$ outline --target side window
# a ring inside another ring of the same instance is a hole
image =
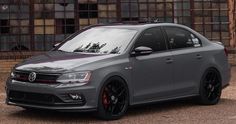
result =
[[[161,51],[166,50],[166,46],[164,37],[163,36],[162,32],[160,28],[152,28],[145,30],[141,35],[141,37],[137,40],[135,44],[135,48],[139,47],[140,46],[144,46],[152,48],[154,52],[157,51]]]
[[[198,47],[202,46],[200,39],[195,36],[195,35],[191,33],[191,35],[190,33],[191,39],[193,43],[194,47]]]
[[[182,48],[193,47],[197,47],[201,46],[200,41],[195,35],[188,31],[177,27],[165,27],[165,31],[166,31],[168,37],[168,41],[171,48],[174,49]]]

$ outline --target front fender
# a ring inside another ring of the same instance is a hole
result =
[[[132,94],[133,91],[131,87],[131,70],[126,70],[125,67],[129,66],[129,63],[124,63],[122,64],[114,65],[103,68],[98,69],[94,72],[93,72],[92,76],[93,74],[92,81],[94,85],[96,85],[97,89],[96,87],[96,97],[94,98],[98,98],[96,100],[98,105],[98,100],[100,92],[105,82],[110,78],[114,76],[118,76],[119,77],[125,81],[127,85],[129,90],[129,94]],[[132,100],[132,98],[131,96],[133,95],[129,95],[130,97],[129,99],[131,103]]]

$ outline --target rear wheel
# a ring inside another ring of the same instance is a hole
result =
[[[204,74],[202,78],[202,80],[200,86],[200,93],[199,100],[201,104],[208,105],[213,105],[218,103],[220,99],[222,89],[221,80],[219,72],[215,69],[213,68],[211,68],[207,70]]]
[[[121,78],[117,77],[114,77],[105,82],[105,83],[100,92],[99,98],[98,109],[98,116],[102,119],[109,120],[113,120],[121,118],[125,113],[127,110],[129,102],[128,93],[128,89],[126,84]]]

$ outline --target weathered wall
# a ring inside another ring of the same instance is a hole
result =
[[[236,14],[235,6],[236,8],[235,4],[235,0],[228,0],[229,4],[228,3],[229,9],[229,23],[230,21],[229,27],[230,31],[229,29],[230,33],[230,46],[231,48],[235,48],[236,46],[234,45],[236,45],[235,41],[236,43],[235,34],[236,22],[235,18],[236,20],[235,15],[236,15],[235,12]]]
[[[8,60],[0,60],[0,73],[3,73],[10,72],[13,67],[18,63],[22,61],[21,59],[10,59],[12,60],[6,59]]]

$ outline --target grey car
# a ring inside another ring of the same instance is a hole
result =
[[[206,105],[213,105],[218,103],[220,99],[222,89],[229,85],[230,75],[230,66],[227,59],[227,52],[223,45],[217,42],[210,41],[200,34],[186,26],[168,23],[158,23],[154,24],[148,24],[126,25],[124,24],[96,26],[87,28],[79,32],[74,34],[59,44],[55,45],[54,49],[41,55],[32,57],[15,66],[11,74],[6,83],[6,89],[7,95],[6,104],[18,106],[28,109],[46,109],[62,111],[95,111],[100,118],[108,120],[119,119],[124,115],[128,107],[135,105],[162,101],[190,97],[195,97],[199,103]]]

